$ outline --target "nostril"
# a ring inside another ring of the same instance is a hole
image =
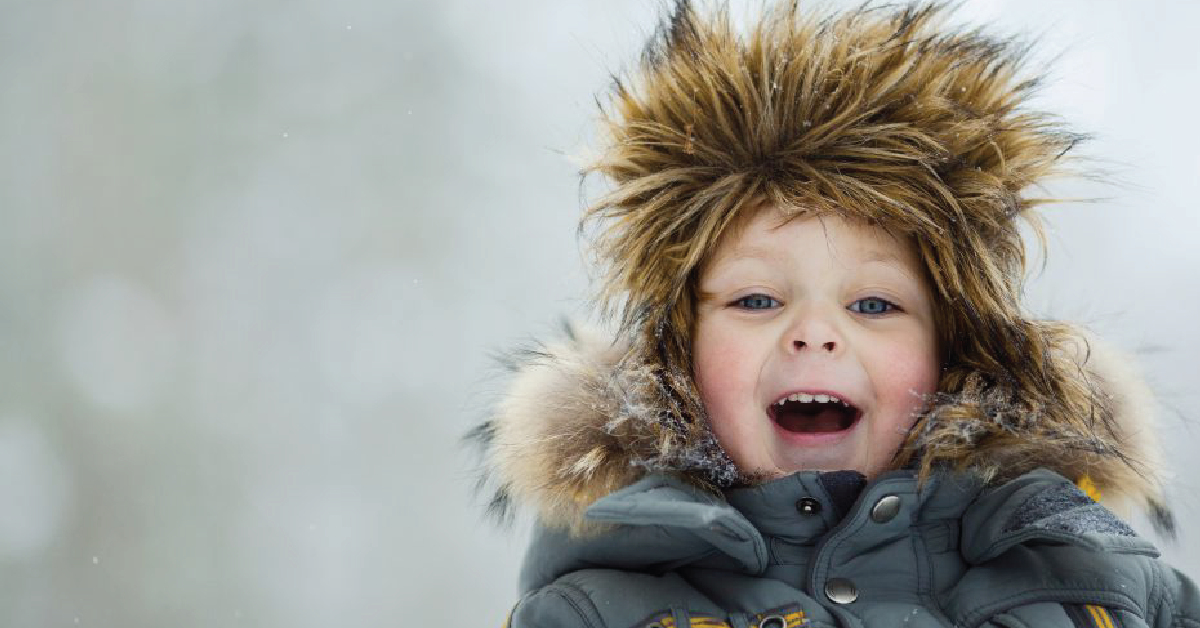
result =
[[[823,345],[825,349],[829,351],[833,351],[834,349],[835,343],[831,341],[827,342]]]

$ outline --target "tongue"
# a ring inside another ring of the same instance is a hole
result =
[[[833,409],[823,409],[813,414],[803,413],[788,413],[777,417],[777,422],[783,429],[794,432],[834,432],[843,430],[843,413]]]

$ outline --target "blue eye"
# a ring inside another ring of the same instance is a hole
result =
[[[867,297],[856,301],[852,303],[849,309],[857,313],[861,313],[871,315],[879,315],[899,309],[895,304],[885,299],[877,297]],[[855,306],[860,304],[865,304],[856,309]]]
[[[779,301],[767,295],[761,294],[753,294],[740,298],[732,303],[745,309],[756,310],[767,309],[781,305]]]

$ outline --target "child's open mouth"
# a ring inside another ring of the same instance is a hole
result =
[[[795,433],[832,433],[850,429],[861,416],[861,410],[845,401],[832,396],[820,395],[795,394],[770,405],[767,411],[772,420],[785,431]]]

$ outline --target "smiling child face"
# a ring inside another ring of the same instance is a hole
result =
[[[837,217],[802,215],[789,220],[769,205],[724,239],[702,271],[693,350],[696,381],[716,438],[743,472],[775,478],[801,470],[856,470],[871,478],[887,467],[938,382],[939,370],[931,296],[913,247],[876,228]],[[825,402],[817,393],[837,397]]]

